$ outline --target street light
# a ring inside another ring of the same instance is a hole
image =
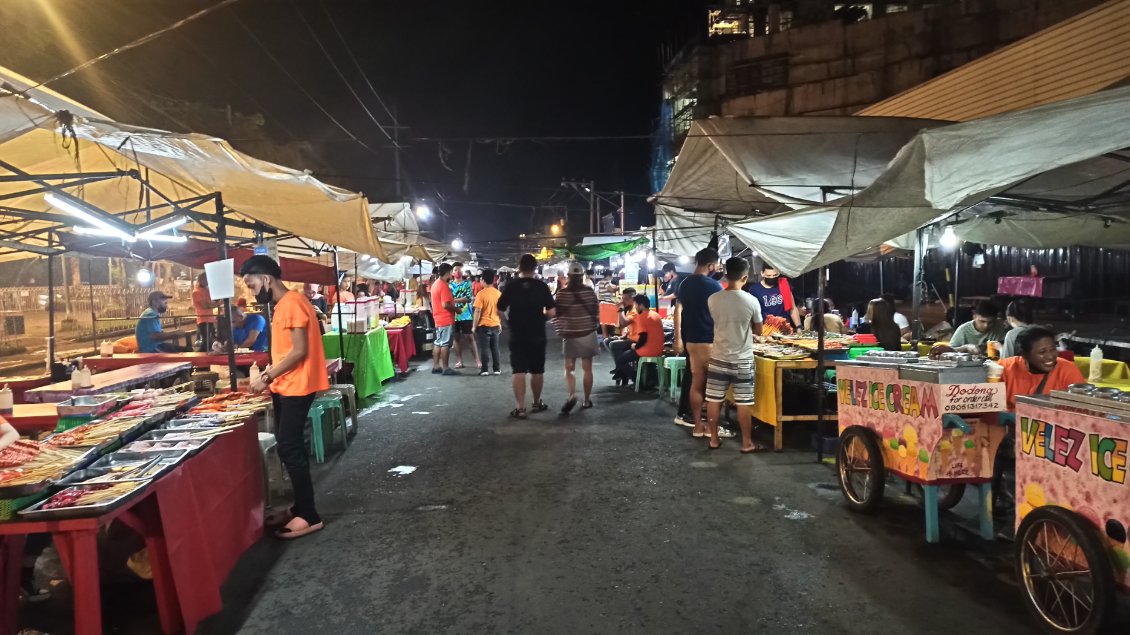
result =
[[[431,211],[429,206],[425,203],[421,203],[416,206],[415,211],[418,218],[422,220],[427,220],[431,215]]]
[[[461,251],[464,247],[464,242],[459,238],[455,238],[451,243],[451,248],[456,251]]]

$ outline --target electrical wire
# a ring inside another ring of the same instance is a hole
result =
[[[388,115],[395,125],[399,126],[399,121],[383,100],[370,81],[356,58],[353,54],[346,39],[338,28],[335,21],[323,2],[319,2],[319,6],[325,14],[329,22],[345,49],[348,55],[368,87],[381,106]]]
[[[399,148],[399,144],[394,138],[377,119],[352,86],[340,69],[327,49],[322,42],[309,22],[296,4],[292,0],[291,5],[294,10],[337,75],[370,119],[387,139]]]
[[[319,102],[309,92],[286,67],[255,34],[243,21],[238,14],[234,14],[236,23],[246,32],[251,39],[268,57],[291,81],[307,99],[317,107],[332,123],[353,140],[357,144],[375,156],[383,156],[355,135],[337,119]]]
[[[239,0],[222,0],[217,4],[201,10],[172,24],[91,59],[26,89],[19,92],[24,95],[29,91],[50,84],[79,72],[117,55],[143,45],[225,6],[232,4]]]

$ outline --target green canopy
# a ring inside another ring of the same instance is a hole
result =
[[[581,260],[590,261],[602,260],[610,257],[627,253],[640,246],[647,243],[648,239],[644,237],[638,237],[622,241],[589,245],[575,245],[566,249],[555,249],[555,254],[561,257],[570,257]]]

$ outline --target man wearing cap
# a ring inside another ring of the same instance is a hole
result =
[[[172,342],[183,335],[177,332],[163,332],[160,320],[160,315],[166,313],[168,308],[167,301],[171,297],[160,291],[153,291],[147,298],[148,307],[142,313],[135,328],[135,334],[138,344],[138,352],[143,353],[176,352],[184,352],[188,350],[177,346]]]

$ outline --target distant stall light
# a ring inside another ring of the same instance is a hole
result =
[[[136,277],[137,282],[142,286],[149,286],[153,280],[153,274],[148,268],[143,268],[138,270]]]
[[[691,259],[688,255],[683,255],[678,258],[678,262],[681,264],[685,265],[690,263]]]
[[[431,212],[430,208],[427,204],[421,203],[415,207],[415,212],[418,218],[422,220],[427,220],[431,216]]]
[[[960,239],[956,235],[952,225],[947,225],[944,229],[939,241],[942,247],[949,249],[953,249],[960,243]]]
[[[455,238],[451,243],[451,248],[456,251],[461,251],[464,247],[464,242],[459,238]]]

